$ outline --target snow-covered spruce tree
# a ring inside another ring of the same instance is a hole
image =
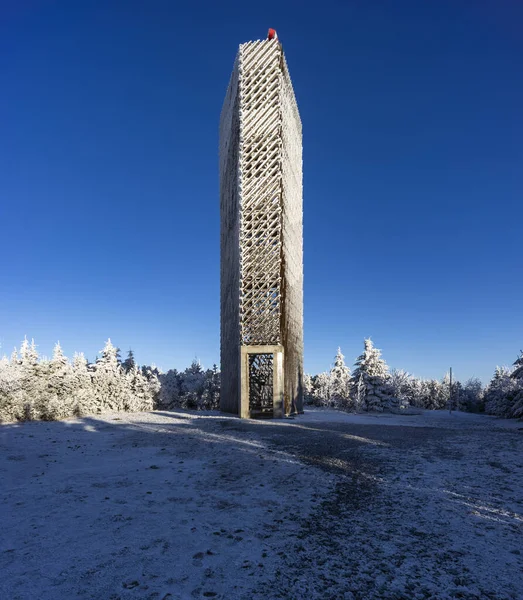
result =
[[[317,375],[313,378],[313,401],[315,405],[320,406],[329,406],[331,396],[330,391],[330,373],[326,372],[322,372]]]
[[[353,373],[353,384],[357,394],[360,396],[357,400],[363,410],[370,411],[382,411],[391,407],[394,402],[389,384],[389,379],[388,366],[381,357],[381,351],[374,346],[370,338],[364,340],[364,350],[363,354],[359,356],[355,364],[355,369]]]
[[[128,356],[124,362],[123,360],[122,367],[125,373],[127,373],[131,371],[136,365],[136,364],[133,352],[131,348],[128,352]]]
[[[392,369],[388,381],[392,395],[397,401],[398,408],[405,408],[414,403],[415,401],[416,389],[415,378],[407,372],[403,370]]]
[[[359,411],[364,410],[366,400],[367,390],[366,383],[366,379],[363,373],[359,372],[356,378],[353,373],[352,380],[352,404],[355,410]]]
[[[426,388],[425,381],[419,378],[412,376],[409,384],[410,388],[410,398],[409,402],[411,406],[414,406],[420,408],[426,408],[425,404],[426,394]]]
[[[469,412],[482,412],[484,409],[484,393],[482,383],[478,378],[472,377],[464,385],[461,391],[460,409]]]
[[[180,406],[181,388],[181,374],[175,369],[171,369],[165,373],[159,374],[159,379],[161,386],[158,401],[158,408],[165,409],[171,409]]]
[[[45,366],[43,369],[39,363],[39,358],[34,339],[29,343],[25,337],[20,348],[19,359],[18,363],[20,371],[21,385],[23,393],[24,414],[23,419],[27,420],[32,419],[39,419],[41,416],[42,403],[44,400],[47,383],[45,376]],[[16,419],[21,419],[18,415]]]
[[[30,345],[26,337],[21,345],[19,354],[14,348],[10,361],[2,359],[2,371],[0,375],[0,419],[6,421],[38,419],[41,401],[45,393],[46,382],[42,377],[41,369],[38,360],[38,353],[33,339]]]
[[[72,368],[64,354],[58,341],[53,349],[53,356],[51,360],[44,363],[40,363],[40,375],[47,383],[45,391],[40,400],[39,414],[41,419],[46,420],[54,420],[68,417],[73,415],[74,409],[74,405],[72,396],[73,388],[73,373]]]
[[[441,382],[441,400],[442,404],[437,408],[449,408],[449,402],[451,397],[450,390],[450,375],[448,371],[444,376]],[[453,392],[452,397],[453,409],[457,408],[456,407],[456,398]],[[454,381],[453,383],[453,389],[454,387]]]
[[[15,348],[10,361],[4,356],[0,361],[0,422],[9,422],[17,420],[22,420],[32,417],[26,414],[24,402],[25,398],[22,386],[22,382],[21,371],[18,359],[18,355]]]
[[[71,399],[73,415],[80,417],[99,412],[99,403],[96,398],[93,380],[94,368],[89,370],[88,362],[83,353],[75,353],[72,365],[72,384]]]
[[[125,376],[119,363],[117,353],[118,351],[109,338],[101,352],[101,357],[97,360],[93,377],[94,390],[96,398],[99,404],[98,413],[106,410],[113,411],[118,411],[123,410],[129,390]]]
[[[148,411],[154,409],[154,395],[149,381],[142,373],[138,366],[134,364],[125,375],[128,391],[123,403],[123,409],[127,411]]]
[[[508,417],[512,416],[513,406],[516,389],[516,382],[511,376],[510,370],[506,367],[501,367],[497,366],[494,375],[487,387],[485,391],[485,413],[503,417]]]
[[[514,398],[511,413],[511,417],[523,418],[523,351],[521,351],[519,356],[514,363],[514,367],[511,373],[511,377],[515,382],[515,387]]]
[[[432,410],[442,409],[446,407],[448,400],[448,391],[445,391],[443,383],[434,379],[425,381],[426,385],[425,389],[426,393],[425,408]]]
[[[182,375],[181,396],[182,408],[198,409],[201,405],[202,397],[205,390],[205,374],[198,359],[194,359],[190,367],[186,368]]]
[[[152,401],[154,409],[158,406],[158,399],[160,391],[161,385],[159,379],[160,371],[154,365],[150,367],[142,366],[141,370],[142,376],[147,380],[148,391]]]
[[[463,405],[463,387],[462,383],[458,380],[453,380],[452,387],[452,406],[453,410],[464,410]]]
[[[338,350],[334,360],[334,364],[330,372],[330,401],[331,405],[340,408],[349,408],[351,383],[351,377],[350,368],[345,365],[344,356],[341,352],[341,348],[338,347]]]
[[[219,409],[220,391],[220,371],[215,363],[212,368],[205,371],[205,386],[202,398],[201,405],[202,409],[207,410]]]
[[[313,379],[311,375],[306,373],[303,379],[303,388],[304,404],[313,404]]]
[[[523,380],[523,351],[520,351],[520,354],[516,360],[513,364],[513,369],[511,373],[511,377],[514,379],[519,380]]]
[[[485,391],[485,412],[502,417],[512,417],[519,418],[523,417],[523,353],[521,353],[514,363],[513,368],[509,369],[506,367],[497,367],[493,377]]]

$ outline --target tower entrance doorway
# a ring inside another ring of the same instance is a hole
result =
[[[274,354],[270,353],[248,353],[249,375],[249,412],[251,418],[262,418],[267,417],[272,418],[274,410],[274,388],[273,384],[274,376]]]
[[[284,356],[283,347],[277,345],[257,346],[240,346],[241,374],[240,372],[241,386],[239,413],[242,418],[249,418],[282,417],[284,413],[284,383],[283,368]]]

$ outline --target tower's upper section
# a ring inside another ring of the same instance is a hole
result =
[[[220,168],[222,239],[222,257],[236,256],[239,267],[238,279],[240,343],[246,345],[272,345],[284,343],[283,331],[290,317],[289,311],[292,306],[301,314],[302,246],[302,169],[301,122],[291,81],[281,44],[275,35],[270,39],[240,44],[220,118]],[[225,279],[229,276],[233,295],[232,275],[225,273]]]
[[[223,106],[220,121],[220,135],[225,130],[229,129],[231,116],[236,100],[240,100],[240,108],[242,112],[248,111],[252,115],[256,114],[265,102],[280,89],[289,96],[294,118],[297,122],[301,134],[301,122],[289,72],[282,46],[274,30],[269,29],[269,39],[253,41],[241,44],[237,54]]]

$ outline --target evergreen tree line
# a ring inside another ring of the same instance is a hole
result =
[[[147,368],[136,365],[132,351],[124,362],[120,361],[119,350],[108,340],[95,363],[89,363],[82,353],[76,354],[71,362],[65,356],[59,343],[55,344],[52,359],[39,358],[34,341],[30,343],[25,338],[18,352],[15,348],[9,360],[6,356],[0,360],[0,421],[49,420],[100,413],[107,411],[144,411],[153,409],[160,387],[157,374]]]
[[[90,364],[81,352],[70,361],[64,356],[60,343],[56,344],[51,360],[40,358],[34,343],[25,339],[9,358],[0,358],[0,422],[40,419],[49,420],[114,411],[139,411],[180,408],[195,409],[219,409],[220,373],[216,365],[205,371],[196,359],[184,372],[172,369],[163,374],[154,367],[136,365],[132,350],[122,362],[118,349],[108,340],[96,361]],[[363,352],[356,361],[353,373],[347,365],[339,348],[331,370],[314,376],[304,375],[305,403],[319,406],[329,406],[351,411],[379,411],[401,409],[411,406],[426,409],[448,408],[451,395],[453,409],[490,414],[505,417],[523,417],[523,351],[511,368],[497,367],[492,379],[485,388],[476,377],[464,383],[453,381],[451,391],[448,373],[442,380],[417,378],[403,370],[390,370],[370,339],[365,339]]]
[[[220,374],[216,365],[211,369],[204,370],[196,359],[185,371],[170,370],[163,374],[155,367],[137,365],[131,349],[123,362],[120,357],[120,351],[109,339],[94,363],[89,363],[82,353],[76,354],[71,362],[65,357],[59,342],[55,346],[51,360],[39,356],[33,339],[30,344],[26,338],[18,349],[14,350],[10,358],[4,356],[0,361],[0,422],[32,420],[53,420],[70,417],[98,414],[109,411],[146,411],[154,409],[188,408],[193,409],[219,409]]]
[[[198,361],[194,360],[191,366],[180,372],[175,369],[171,369],[165,373],[159,373],[158,375],[161,386],[157,399],[157,408],[164,409],[184,408],[189,409],[204,410],[219,409],[220,395],[220,373],[216,364],[210,369],[203,369]]]
[[[515,361],[512,368],[497,367],[493,377],[487,386],[483,387],[479,379],[473,377],[463,384],[453,380],[451,389],[449,373],[442,380],[417,378],[403,370],[391,370],[381,356],[381,351],[375,347],[370,339],[365,339],[363,353],[357,358],[353,372],[346,366],[343,354],[338,350],[331,370],[312,376],[306,374],[304,378],[304,391],[305,403],[320,406],[329,406],[351,411],[381,411],[407,408],[409,406],[426,409],[439,409],[448,408],[451,404],[453,409],[474,412],[482,412],[503,417],[523,417],[523,351]]]

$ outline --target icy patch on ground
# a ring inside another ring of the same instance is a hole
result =
[[[242,421],[215,412],[195,413],[184,411],[110,415],[51,423],[0,426],[0,597],[19,600],[77,598],[139,599],[218,598],[222,600],[276,598],[294,599],[453,598],[522,599],[523,468],[521,423],[477,415],[426,412],[420,415],[355,415],[314,408],[299,417],[277,421]]]

